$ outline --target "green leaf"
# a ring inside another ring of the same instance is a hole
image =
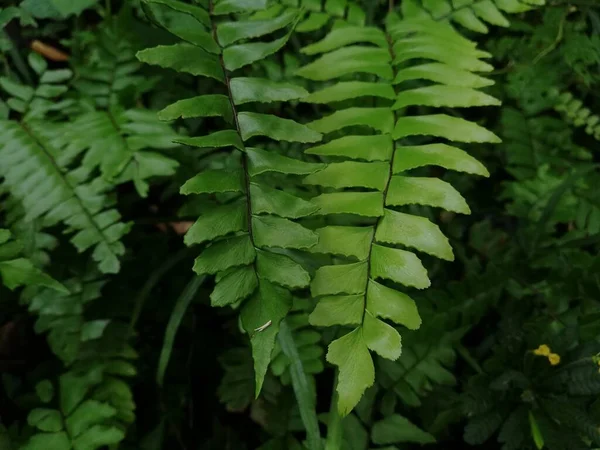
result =
[[[364,340],[370,350],[374,351],[383,357],[391,360],[395,360],[399,358],[401,353],[401,337],[395,329],[389,325],[375,317],[367,310],[364,317],[364,322],[362,328]]]
[[[21,450],[37,450],[41,449],[56,450],[72,450],[71,442],[66,432],[59,432],[57,433],[51,433],[35,434],[28,440],[26,444],[21,447]]]
[[[320,267],[316,272],[311,284],[311,294],[315,297],[327,295],[348,294],[364,294],[366,289],[366,285],[368,273],[368,265],[366,261],[357,262],[357,263],[338,265],[333,265]]]
[[[325,81],[351,74],[360,73],[374,74],[385,80],[391,80],[393,77],[393,72],[390,63],[390,54],[388,50],[371,47],[361,46],[350,46],[336,50],[321,57],[315,61],[299,69],[296,73],[296,75],[309,79],[317,81]]]
[[[398,249],[390,248],[374,244],[371,251],[371,274],[374,279],[379,278],[388,279],[406,286],[424,289],[430,286],[430,282],[426,270],[417,256],[410,252]]]
[[[435,143],[417,146],[403,146],[397,148],[396,158],[394,158],[393,169],[394,174],[420,167],[430,165],[434,165],[457,171],[489,177],[489,172],[481,163],[464,151],[458,148],[441,143]]]
[[[391,133],[394,128],[394,116],[392,111],[388,108],[363,108],[355,107],[337,111],[330,115],[314,121],[309,124],[310,128],[324,134],[347,127],[354,126],[366,126],[385,133]]]
[[[52,278],[33,265],[33,263],[27,259],[19,258],[8,261],[0,261],[0,273],[4,285],[8,288],[12,290],[17,287],[31,285],[48,287],[60,292],[67,293],[69,292],[63,285]]]
[[[267,0],[222,0],[217,2],[213,9],[212,13],[216,15],[221,15],[235,13],[246,13],[266,9],[267,5]]]
[[[412,330],[418,329],[421,325],[421,321],[416,304],[410,297],[403,293],[387,287],[373,280],[369,280],[367,294],[367,309],[375,316],[391,320],[398,324],[403,325]]]
[[[223,60],[226,69],[232,71],[236,70],[258,61],[262,60],[271,55],[277,52],[283,48],[289,39],[289,33],[284,36],[271,42],[254,42],[236,45],[231,46],[223,50]]]
[[[393,100],[397,97],[391,84],[374,82],[352,81],[347,82],[340,82],[308,95],[303,101],[308,103],[323,104],[330,103],[367,96],[384,98]]]
[[[308,251],[312,253],[321,253],[334,255],[353,256],[361,260],[367,259],[373,238],[373,227],[328,226],[315,230],[319,238],[318,243]]]
[[[530,410],[528,413],[531,435],[535,444],[537,449],[539,450],[543,449],[544,445],[545,445],[544,438],[537,422],[533,413]]]
[[[47,380],[43,380],[36,384],[35,389],[38,396],[43,403],[49,403],[53,399],[54,395],[54,386],[50,381],[46,379]]]
[[[178,43],[178,44],[167,46],[159,46],[139,51],[136,56],[141,62],[175,70],[181,72],[209,77],[219,81],[224,82],[224,76],[222,68],[217,57],[196,46],[185,43]]]
[[[427,59],[444,63],[453,67],[474,72],[489,72],[493,70],[493,66],[480,60],[479,57],[490,55],[486,53],[478,51],[473,48],[469,49],[464,48],[460,48],[452,43],[445,43],[434,38],[413,37],[401,40],[395,43],[393,48],[396,56],[393,62],[395,66],[401,64],[413,59]]]
[[[216,242],[207,248],[196,258],[193,269],[198,275],[205,274],[213,274],[241,265],[249,265],[254,261],[256,254],[249,235],[245,234]]]
[[[278,30],[291,24],[298,15],[297,11],[290,9],[279,16],[266,20],[253,20],[229,22],[220,23],[217,27],[217,34],[220,44],[225,47],[240,40],[254,38],[266,35]]]
[[[384,134],[382,135],[358,136],[345,136],[322,145],[310,148],[305,152],[308,154],[314,154],[324,156],[344,156],[353,159],[361,159],[369,161],[390,161],[393,151],[393,141],[390,135]]]
[[[324,170],[317,172],[306,177],[303,181],[304,183],[336,188],[357,187],[362,187],[375,189],[383,191],[386,186],[389,173],[389,163],[379,162],[371,162],[367,163],[359,162],[347,161],[345,162],[328,164]]]
[[[452,86],[459,86],[467,88],[481,88],[494,84],[493,80],[488,79],[472,73],[470,71],[457,68],[441,63],[429,63],[415,66],[399,70],[392,84],[398,84],[405,81],[418,80],[427,80]]]
[[[471,5],[476,14],[484,20],[489,23],[498,26],[506,27],[511,26],[509,22],[496,7],[493,2],[489,0],[485,0],[485,1]]]
[[[97,423],[114,417],[117,413],[117,409],[107,403],[103,403],[96,400],[88,399],[79,405],[75,410],[66,420],[67,429],[71,435],[76,437],[80,435]]]
[[[63,428],[62,417],[59,411],[53,409],[38,408],[31,410],[27,418],[27,421],[30,426],[37,428],[42,431],[49,432],[60,432]]]
[[[326,164],[316,163],[309,163],[271,152],[256,148],[247,148],[246,151],[249,162],[249,166],[248,170],[250,175],[255,176],[269,172],[274,172],[291,175],[305,175],[314,173],[326,167]]]
[[[76,438],[73,443],[74,449],[81,450],[92,450],[101,447],[117,444],[123,440],[125,436],[124,431],[116,426],[98,425],[94,425]]]
[[[250,336],[254,362],[256,386],[255,391],[256,397],[260,393],[271,356],[281,321],[285,318],[292,305],[292,300],[289,291],[275,286],[266,280],[260,280],[259,290],[242,308],[241,319],[243,327]]]
[[[232,305],[250,296],[256,289],[258,285],[258,280],[253,266],[245,266],[234,269],[229,272],[219,280],[210,296],[212,307],[222,307]]]
[[[238,77],[230,80],[230,90],[235,104],[239,105],[251,102],[258,102],[265,103],[269,102],[294,100],[303,98],[309,94],[304,88],[287,82],[277,82],[269,79],[259,78]]]
[[[494,134],[486,129],[474,123],[461,118],[440,114],[435,115],[430,115],[411,117],[401,117],[396,123],[393,133],[394,140],[401,139],[405,137],[419,135],[426,135],[440,137],[454,141],[461,142],[500,143],[500,139]]]
[[[213,54],[218,54],[222,51],[213,38],[212,34],[203,26],[202,22],[190,14],[181,12],[168,14],[156,14],[155,9],[144,7],[144,11],[151,20],[174,35]]]
[[[269,247],[289,248],[300,249],[307,249],[313,246],[317,243],[318,237],[313,231],[309,230],[298,224],[287,219],[271,216],[253,216],[252,221],[252,225],[255,245],[262,248]]]
[[[273,283],[278,284],[291,289],[295,289],[307,287],[310,281],[310,277],[307,271],[299,264],[287,256],[266,251],[259,250],[257,254],[257,271],[261,277],[266,279]]]
[[[438,85],[432,85],[403,91],[397,96],[397,100],[391,108],[395,110],[411,106],[452,107],[470,107],[481,106],[500,105],[500,101],[493,97],[478,90],[472,88],[456,86]]]
[[[374,27],[351,26],[335,29],[324,38],[322,40],[301,49],[302,53],[309,55],[313,55],[332,51],[351,44],[360,43],[371,43],[377,46],[387,49],[388,43],[385,34],[381,29]]]
[[[26,102],[30,101],[34,94],[34,89],[29,86],[18,83],[6,77],[0,77],[0,86],[5,92],[14,97]]]
[[[383,194],[380,192],[337,192],[335,193],[321,194],[313,199],[312,202],[320,208],[317,213],[322,215],[346,213],[369,217],[379,217],[383,215]]]
[[[417,204],[443,208],[449,211],[466,214],[470,214],[470,210],[463,197],[449,184],[436,178],[416,177],[409,177],[393,176],[391,180],[386,201],[386,205],[391,206],[399,206],[411,204]]]
[[[78,15],[84,10],[91,7],[96,4],[98,0],[49,0],[56,9],[63,17],[67,17],[70,15]]]
[[[204,95],[178,101],[170,105],[158,112],[158,119],[168,121],[180,118],[215,117],[223,117],[227,122],[232,123],[233,119],[231,106],[227,96],[217,94],[215,95]]]
[[[201,172],[186,182],[180,189],[180,193],[183,195],[207,193],[239,192],[243,192],[244,188],[244,179],[242,170],[235,171],[218,169],[210,169]]]
[[[375,371],[372,359],[364,340],[361,327],[356,329],[331,343],[327,354],[327,361],[339,367],[339,374],[336,389],[339,397],[338,402],[338,410],[341,416],[345,416],[357,405],[365,390],[374,384]]]
[[[362,321],[364,309],[364,295],[349,295],[347,296],[328,296],[320,298],[314,310],[310,315],[309,320],[311,325],[316,326],[353,325],[359,325]]]
[[[186,245],[199,244],[233,232],[246,231],[247,227],[246,212],[245,204],[241,202],[237,202],[232,204],[214,207],[198,218],[185,235],[184,241]]]
[[[435,438],[430,434],[422,430],[403,417],[397,414],[393,414],[377,422],[373,426],[372,435],[372,439],[375,444],[382,445],[396,443],[401,443],[408,442],[420,444],[428,444],[436,442]]]
[[[322,137],[321,134],[304,125],[302,125],[292,120],[282,118],[272,115],[247,112],[238,113],[238,121],[242,138],[245,141],[255,136],[265,136],[278,141],[309,143],[320,141]]]
[[[196,19],[206,27],[211,27],[211,21],[208,13],[204,9],[199,6],[187,4],[182,1],[174,0],[142,0],[147,3],[158,4],[164,5],[176,11],[186,13],[190,15]]]
[[[244,148],[243,144],[237,131],[231,130],[221,130],[205,136],[185,138],[183,137],[174,139],[174,142],[195,147],[204,148],[210,148],[227,147],[231,146],[240,149],[240,150]]]
[[[438,226],[423,217],[406,214],[387,209],[385,209],[383,217],[378,225],[375,236],[378,242],[392,244],[399,244],[419,250],[437,257],[443,259],[450,261],[454,260],[452,249],[447,239],[440,230]]]
[[[318,211],[318,207],[310,202],[301,199],[284,191],[279,190],[263,185],[251,183],[250,188],[250,195],[252,203],[252,210],[254,214],[274,214],[282,217],[295,219],[308,216]]]

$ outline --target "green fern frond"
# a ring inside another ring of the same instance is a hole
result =
[[[205,95],[179,101],[159,113],[160,118],[171,120],[181,117],[221,117],[224,128],[206,136],[180,138],[176,141],[193,147],[232,149],[228,165],[203,171],[185,183],[180,190],[184,194],[227,194],[227,202],[201,215],[185,236],[186,245],[209,244],[195,261],[194,271],[199,274],[216,274],[216,285],[211,295],[212,306],[240,306],[243,329],[250,335],[256,371],[256,394],[260,391],[271,356],[280,323],[291,307],[290,289],[306,287],[309,282],[308,272],[297,262],[279,249],[306,249],[316,245],[318,238],[315,233],[290,220],[308,216],[316,211],[317,207],[302,199],[268,185],[264,173],[304,175],[319,171],[324,165],[304,162],[248,145],[257,137],[290,142],[315,142],[321,139],[321,134],[293,121],[269,114],[238,110],[241,104],[289,100],[304,95],[303,89],[265,79],[250,78],[236,75],[238,71],[279,51],[286,43],[300,16],[286,9],[279,16],[262,20],[249,20],[243,16],[234,22],[220,19],[227,13],[253,13],[265,6],[261,1],[244,2],[233,0],[210,4],[208,10],[173,0],[149,0],[145,2],[147,11],[160,25],[186,41],[170,46],[160,46],[138,52],[140,61],[190,74],[210,78],[220,83],[222,93]],[[155,9],[167,7],[178,13],[179,20],[171,15],[171,22],[161,21]],[[278,30],[282,37],[267,41],[255,40]],[[194,34],[187,32],[190,20],[194,21]]]
[[[355,326],[354,330],[330,344],[327,359],[340,368],[338,387],[340,413],[346,414],[355,406],[365,389],[373,383],[375,372],[369,349],[393,361],[401,355],[400,334],[381,319],[387,319],[411,329],[419,328],[421,322],[415,303],[407,294],[398,290],[397,285],[425,289],[430,283],[425,269],[414,253],[397,247],[408,247],[447,260],[453,259],[451,246],[438,227],[425,218],[397,211],[394,207],[416,204],[438,207],[468,215],[469,209],[461,195],[449,184],[436,178],[406,176],[406,172],[417,167],[436,165],[448,169],[488,176],[487,170],[466,152],[435,139],[462,142],[495,143],[500,140],[492,133],[477,124],[447,114],[407,115],[407,107],[456,107],[498,105],[498,100],[477,90],[491,82],[471,72],[490,71],[492,67],[480,59],[490,55],[475,48],[475,44],[461,36],[449,26],[425,18],[401,21],[391,20],[387,32],[374,28],[349,28],[334,30],[322,40],[305,48],[307,54],[326,54],[299,70],[297,74],[310,79],[327,81],[352,75],[371,74],[379,77],[377,82],[340,81],[312,94],[306,101],[326,103],[357,97],[376,97],[382,106],[341,109],[308,125],[325,135],[350,127],[370,128],[375,134],[351,134],[310,149],[306,153],[324,156],[330,162],[325,169],[305,177],[305,183],[318,185],[332,190],[314,198],[321,215],[350,214],[372,221],[366,226],[328,226],[317,230],[320,242],[309,251],[346,257],[346,262],[319,268],[311,284],[312,296],[322,297],[311,316],[311,324],[318,326],[348,325]],[[408,80],[425,80],[421,86],[406,88]],[[383,279],[398,284],[392,288],[384,284]],[[467,75],[454,77],[453,73]]]
[[[91,171],[98,168],[106,182],[113,184],[119,184],[129,181],[133,182],[139,194],[144,197],[148,195],[148,179],[173,175],[179,163],[175,160],[156,151],[149,150],[165,150],[177,147],[173,142],[176,136],[171,127],[158,121],[155,112],[143,109],[122,110],[115,108],[109,111],[93,111],[79,116],[71,123],[57,143],[65,153],[73,157],[83,153],[82,165]]]
[[[120,443],[125,438],[125,426],[133,420],[133,396],[128,386],[120,377],[135,374],[135,368],[125,359],[113,359],[91,365],[81,365],[61,375],[58,379],[58,383],[54,386],[50,380],[43,380],[36,388],[42,402],[48,404],[32,410],[28,416],[28,424],[36,431],[20,450],[38,450],[42,448],[57,450],[96,450]],[[56,399],[53,392],[57,393]]]
[[[10,194],[19,200],[26,212],[25,217],[27,221],[43,218],[46,226],[63,223],[68,227],[68,232],[75,233],[71,242],[82,252],[93,247],[93,256],[101,271],[108,273],[115,273],[119,271],[119,259],[126,250],[120,240],[129,231],[129,225],[120,222],[120,215],[117,210],[109,208],[111,204],[105,193],[107,186],[101,179],[90,180],[90,171],[83,166],[70,171],[68,157],[55,146],[54,142],[61,137],[64,131],[63,125],[40,121],[17,122],[13,121],[0,121],[0,176],[4,177],[4,185],[10,190]]]
[[[10,231],[6,229],[0,228],[0,279],[5,287],[10,289],[14,289],[21,286],[45,286],[54,291],[58,291],[64,293],[69,292],[64,286],[43,272],[29,259],[23,256],[24,246],[21,241],[14,239]]]
[[[324,369],[324,365],[323,358],[324,352],[321,342],[321,334],[317,331],[311,328],[309,322],[309,315],[306,309],[311,306],[307,299],[296,299],[295,297],[292,309],[286,320],[287,324],[289,328],[305,374],[314,375],[321,373]],[[282,349],[280,342],[277,342],[272,355],[271,369],[274,374],[281,378],[281,382],[285,385],[291,384],[290,366],[292,362]]]
[[[559,93],[556,89],[549,93],[551,98],[555,99],[555,104],[554,109],[562,114],[567,121],[575,127],[584,127],[585,131],[588,135],[593,136],[596,140],[600,140],[600,116],[592,112],[589,108],[585,107],[582,101],[576,98],[572,93],[568,92]]]
[[[277,3],[283,5],[295,8],[305,8],[308,12],[308,17],[300,21],[296,29],[297,32],[310,32],[322,29],[334,21],[334,26],[354,25],[359,26],[364,25],[366,17],[366,13],[357,2],[350,0],[327,0],[323,2],[320,0],[277,0]]]
[[[480,33],[489,33],[488,25],[507,27],[511,25],[504,14],[511,14],[522,13],[545,5],[547,0],[403,0],[401,6],[402,13],[405,18],[424,17],[429,17],[437,21],[452,21],[472,31]]]

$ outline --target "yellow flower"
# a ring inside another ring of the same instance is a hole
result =
[[[536,355],[540,356],[544,356],[548,357],[551,353],[551,349],[547,345],[543,344],[536,349],[532,352]]]
[[[559,364],[561,359],[559,355],[554,353],[550,353],[552,354],[548,355],[548,359],[551,365],[554,366]]]

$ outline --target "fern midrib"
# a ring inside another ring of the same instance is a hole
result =
[[[222,50],[219,54],[219,63],[223,71],[225,84],[227,92],[227,96],[231,107],[234,121],[235,130],[239,137],[243,148],[241,158],[245,189],[246,215],[248,234],[253,247],[257,250],[254,239],[252,223],[252,216],[253,218],[250,190],[251,183],[248,168],[248,158],[246,150],[246,146],[242,137],[240,125],[239,124],[237,111],[233,97],[230,84],[230,77],[229,72],[226,68],[223,57]],[[213,38],[219,46],[223,50],[218,41],[216,24],[213,18],[214,4],[214,0],[209,0],[209,14],[211,18],[211,30]],[[252,263],[255,272],[257,272],[256,259]]]
[[[361,325],[363,327],[367,310],[367,299],[368,287],[371,276],[372,254],[373,247],[376,243],[376,234],[378,226],[385,215],[386,200],[393,174],[393,167],[396,154],[397,145],[396,140],[392,138],[392,153],[389,162],[388,174],[385,186],[382,192],[383,211],[383,215],[378,217],[373,227],[373,232],[369,246],[369,251],[367,257],[367,277],[364,290],[363,299],[363,311],[361,321]],[[394,65],[395,56],[395,52],[393,49],[393,42],[390,35],[386,32],[386,39],[388,43],[388,50],[390,54],[393,76],[395,80],[397,73],[396,65]],[[396,110],[393,110],[394,126],[398,119]],[[398,96],[398,90],[396,86],[394,86],[394,90],[395,96]]]
[[[95,221],[92,214],[88,210],[84,203],[77,193],[76,189],[70,182],[63,172],[59,165],[56,162],[54,158],[46,149],[43,144],[32,131],[25,122],[21,121],[19,125],[35,143],[39,147],[50,162],[64,184],[72,193],[72,198],[75,198],[90,225],[102,236],[108,250],[114,257],[118,259],[118,255],[113,252],[110,241],[105,234],[103,229],[101,229]]]

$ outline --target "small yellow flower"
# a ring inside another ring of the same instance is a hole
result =
[[[551,365],[554,366],[558,365],[560,363],[561,359],[559,355],[554,353],[550,353],[552,354],[548,355],[548,359]]]
[[[533,353],[536,355],[540,356],[544,356],[548,357],[551,353],[551,351],[550,347],[544,344],[541,344],[537,349],[533,350]]]

